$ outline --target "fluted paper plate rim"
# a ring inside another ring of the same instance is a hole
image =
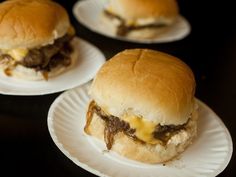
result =
[[[163,177],[178,176],[184,177],[195,176],[201,176],[212,177],[217,175],[225,169],[231,158],[233,149],[232,140],[229,132],[220,118],[205,104],[201,101],[197,100],[199,105],[200,113],[199,126],[202,131],[190,147],[176,159],[168,163],[166,163],[164,167],[162,164],[152,165],[145,164],[133,161],[120,156],[112,152],[104,153],[105,148],[105,144],[83,133],[83,125],[85,121],[85,115],[82,116],[79,112],[83,110],[85,114],[89,98],[87,91],[89,90],[90,82],[77,88],[65,92],[58,97],[51,106],[48,115],[48,126],[49,132],[55,144],[66,156],[76,164],[86,170],[96,175],[104,177],[113,177],[120,176],[116,170],[120,170],[115,168],[109,168],[109,164],[115,164],[117,168],[128,169],[122,171],[122,177],[128,176],[136,170],[141,168],[144,172],[141,176],[145,176],[145,169],[150,172],[153,171],[153,175],[148,174],[153,177],[159,175]],[[93,153],[91,159],[95,162],[84,162],[84,158],[90,158],[91,153]],[[81,124],[80,130],[78,130],[77,124]],[[82,148],[84,152],[80,152],[79,148]],[[210,130],[205,129],[212,126],[213,126]],[[66,140],[61,137],[66,135]],[[213,164],[211,158],[215,158]],[[79,140],[79,144],[74,143]],[[211,143],[213,147],[207,145]],[[189,165],[192,163],[194,168]],[[107,165],[102,167],[103,163]],[[201,142],[209,142],[207,144]],[[194,163],[198,159],[199,162]],[[203,156],[203,158],[197,158]],[[97,166],[101,166],[98,169]]]

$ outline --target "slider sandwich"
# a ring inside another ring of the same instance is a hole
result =
[[[117,35],[131,38],[142,39],[154,38],[155,37],[169,28],[176,20],[179,14],[178,4],[177,4],[176,0],[110,0],[102,13],[101,17],[103,24],[107,26],[112,32]]]
[[[195,88],[195,81],[194,76],[190,68],[183,62],[179,59],[170,55],[157,51],[146,49],[130,49],[117,54],[103,65],[97,74],[91,86],[90,91],[91,101],[88,107],[87,113],[86,124],[84,130],[87,134],[104,141],[108,150],[114,151],[121,155],[131,159],[147,163],[160,163],[168,161],[172,159],[184,151],[192,142],[197,132],[197,116],[196,103],[194,98]]]
[[[73,28],[70,23],[68,15],[65,9],[55,2],[47,0],[11,0],[0,3],[0,70],[2,74],[10,77],[14,77],[26,80],[43,80],[60,74],[74,65],[76,61],[76,56],[72,40],[75,33]]]

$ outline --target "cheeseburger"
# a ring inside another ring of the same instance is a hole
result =
[[[177,17],[179,13],[178,5],[176,0],[111,0],[107,5],[104,10],[102,14],[101,18],[104,24],[109,27],[111,31],[117,35],[122,36],[126,36],[132,38],[152,38],[156,36],[164,31],[175,22]]]
[[[74,35],[74,30],[70,23],[68,15],[65,9],[55,2],[47,0],[13,0],[0,3],[0,69],[3,74],[27,80],[35,80],[48,79],[48,77],[53,77],[63,72],[75,63],[76,56],[73,51],[72,39]]]
[[[196,105],[194,97],[195,89],[195,81],[194,76],[190,68],[179,59],[167,54],[149,49],[133,49],[126,50],[116,55],[103,65],[97,74],[91,86],[90,93],[92,99],[88,107],[86,124],[84,129],[87,134],[100,139],[104,141],[108,150],[114,151],[121,155],[131,159],[147,163],[159,163],[168,161],[184,151],[196,135],[197,129],[197,116]]]

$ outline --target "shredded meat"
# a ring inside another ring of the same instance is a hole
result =
[[[135,129],[132,129],[128,123],[122,120],[121,120],[117,117],[111,115],[107,115],[102,111],[100,107],[99,108],[93,100],[90,104],[89,109],[87,116],[87,122],[85,128],[85,132],[87,132],[87,128],[88,128],[92,120],[93,113],[96,113],[101,119],[105,121],[104,138],[108,151],[109,150],[111,149],[114,141],[114,137],[117,133],[122,132],[129,136],[129,137],[133,139],[137,139],[137,137],[133,134],[135,133]]]
[[[71,63],[70,54],[72,52],[72,48],[69,43],[72,38],[72,36],[66,35],[62,37],[56,40],[53,44],[42,47],[38,49],[31,49],[27,55],[20,63],[21,64],[26,67],[32,68],[36,68],[38,70],[46,70],[50,72],[51,68],[55,67],[59,64],[64,64],[62,65],[67,66]]]
[[[56,40],[53,44],[49,45],[39,48],[30,49],[28,53],[23,59],[22,61],[16,62],[15,66],[16,65],[19,64],[24,66],[28,68],[33,68],[37,70],[38,71],[42,71],[44,72],[49,71],[53,68],[61,64],[64,66],[66,66],[70,65],[71,61],[70,55],[72,51],[72,47],[70,46],[70,42],[73,37],[74,36],[68,35],[66,33],[66,35]],[[14,61],[14,60],[10,55],[6,54],[0,53],[0,59],[1,63],[5,63],[7,62]]]
[[[108,150],[110,150],[112,147],[114,141],[114,137],[117,133],[122,132],[126,134],[129,137],[136,141],[138,141],[142,143],[146,143],[137,137],[136,138],[135,132],[136,130],[130,127],[129,123],[122,120],[112,115],[108,115],[94,102],[96,101],[92,101],[89,106],[87,114],[87,121],[84,129],[88,134],[88,128],[92,120],[93,114],[95,113],[105,122],[104,135],[104,140],[106,144]],[[159,124],[155,127],[155,129],[153,133],[153,137],[159,140],[164,146],[172,136],[176,134],[181,130],[185,129],[185,127],[188,122],[187,123],[180,125],[163,125],[163,126]]]
[[[162,143],[166,144],[171,137],[176,134],[181,130],[185,129],[185,127],[188,122],[187,123],[180,125],[165,125],[161,126],[159,123],[155,128],[155,131],[153,133],[154,138],[161,140]]]

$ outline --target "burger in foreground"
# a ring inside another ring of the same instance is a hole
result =
[[[63,72],[75,63],[76,55],[73,51],[73,47],[71,41],[74,35],[74,31],[70,23],[68,15],[64,8],[52,1],[44,0],[13,0],[0,3],[0,69],[5,75],[19,78],[27,80],[35,80],[48,79],[48,77],[53,77]]]
[[[164,53],[146,49],[126,50],[116,55],[103,65],[97,74],[92,84],[90,92],[92,100],[88,108],[86,125],[84,129],[86,133],[105,141],[108,150],[113,150],[121,155],[131,159],[147,163],[159,163],[168,161],[184,151],[196,135],[197,129],[197,119],[196,104],[194,99],[195,87],[195,81],[194,76],[190,68],[180,60],[174,57]]]
[[[138,38],[136,39],[142,38],[146,39],[147,38],[152,38],[163,32],[176,21],[176,19],[179,13],[178,6],[176,0],[110,0],[101,17],[104,24],[109,27],[110,30],[115,34],[120,36],[124,36],[132,38]]]

